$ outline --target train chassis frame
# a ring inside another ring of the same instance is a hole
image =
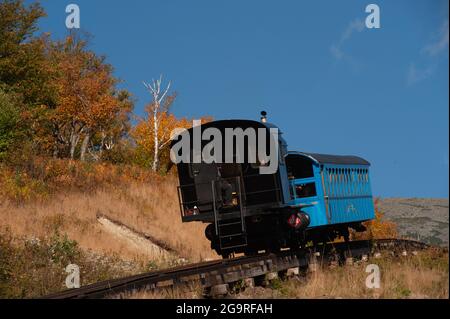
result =
[[[215,223],[209,223],[205,230],[205,236],[211,243],[211,249],[215,250],[217,254],[226,259],[230,258],[236,254],[242,253],[246,256],[256,255],[262,252],[272,252],[276,253],[284,249],[298,250],[309,245],[315,246],[321,244],[332,242],[342,237],[347,243],[350,239],[351,229],[355,232],[362,232],[367,229],[362,222],[329,225],[311,228],[301,229],[291,228],[286,222],[288,215],[279,213],[267,215],[246,217],[245,220],[248,241],[246,246],[230,249],[221,249],[215,230]]]

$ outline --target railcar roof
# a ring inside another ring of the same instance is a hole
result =
[[[241,127],[242,128],[251,128],[249,127],[258,128],[265,128],[269,130],[273,128],[279,129],[275,124],[267,122],[265,123],[253,120],[237,119],[230,119],[226,120],[218,120],[206,123],[201,124],[202,130],[213,127],[218,129],[233,128]],[[283,133],[280,129],[279,132],[279,139],[286,144],[284,138],[282,137]],[[176,135],[172,138],[171,147],[176,141]],[[186,130],[191,134],[194,128],[192,127]]]
[[[202,127],[206,128],[211,127],[224,128],[228,127],[232,128],[239,127],[256,127],[276,128],[278,127],[271,123],[263,123],[259,121],[242,119],[228,119],[224,120],[218,120],[205,123],[202,124]],[[194,128],[190,128],[189,131],[190,131]]]
[[[298,152],[288,152],[288,156],[291,155],[295,155],[304,156],[309,158],[315,162],[319,164],[327,164],[348,165],[361,165],[370,166],[370,162],[369,162],[364,159],[360,157],[347,155],[338,155],[320,154],[314,153]]]

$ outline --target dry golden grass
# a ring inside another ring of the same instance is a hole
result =
[[[57,229],[79,243],[81,248],[90,249],[96,252],[117,255],[124,259],[151,260],[153,256],[143,255],[141,250],[132,247],[113,234],[106,231],[97,221],[97,215],[101,214],[118,221],[140,232],[149,234],[168,245],[180,256],[192,261],[199,261],[204,259],[218,257],[211,251],[209,243],[204,236],[204,225],[195,223],[182,224],[180,216],[176,188],[176,179],[173,177],[157,178],[153,183],[133,182],[121,185],[100,187],[88,193],[75,190],[61,192],[44,201],[24,201],[18,204],[3,197],[0,203],[0,226],[8,226],[15,236],[39,237],[51,234]]]
[[[417,256],[401,257],[384,257],[380,259],[373,259],[363,263],[356,263],[351,266],[344,266],[335,268],[319,267],[316,272],[304,274],[299,278],[286,281],[275,280],[267,287],[246,288],[243,292],[230,295],[229,298],[264,299],[278,298],[289,299],[307,299],[330,298],[359,299],[377,298],[389,299],[412,298],[420,299],[427,298],[439,299],[443,298],[447,299],[449,295],[448,290],[449,281],[448,272],[448,253],[436,251],[420,252]],[[119,297],[130,299],[196,299],[203,298],[201,286],[194,286],[190,289],[171,288],[155,291],[144,291],[126,294]],[[381,280],[379,289],[367,289],[365,282],[368,275],[365,268],[370,264],[376,264],[380,267]]]
[[[154,291],[147,291],[143,290],[138,292],[130,293],[126,293],[121,295],[115,296],[115,298],[130,299],[203,299],[203,290],[202,286],[198,283],[192,283],[183,288],[179,287],[162,288]]]
[[[283,283],[278,287],[285,298],[380,298],[387,299],[410,298],[448,298],[448,287],[449,283],[448,270],[448,254],[438,254],[434,252],[424,252],[417,256],[393,258],[385,257],[381,259],[374,259],[366,263],[332,269],[320,269],[316,272],[309,274],[305,282],[292,281]],[[381,280],[379,289],[370,289],[366,287],[365,282],[368,275],[365,271],[369,263],[378,265],[380,269]]]

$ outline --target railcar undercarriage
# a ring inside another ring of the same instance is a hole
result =
[[[234,240],[233,234],[239,234],[240,221],[230,218],[227,232],[230,236],[222,235],[222,239],[217,233],[215,228],[215,224],[209,224],[204,231],[207,238],[211,243],[211,248],[224,258],[228,258],[241,253],[247,256],[256,255],[260,253],[275,252],[287,249],[296,250],[310,245],[315,246],[319,244],[325,244],[341,238],[345,241],[349,241],[350,237],[350,229],[356,232],[362,232],[366,230],[365,226],[360,222],[351,224],[333,225],[323,227],[307,228],[308,220],[302,219],[301,224],[296,227],[289,222],[293,213],[286,212],[282,213],[260,216],[254,216],[245,218],[246,239],[246,245],[241,245],[240,237]],[[225,248],[227,244],[231,245],[229,249]]]

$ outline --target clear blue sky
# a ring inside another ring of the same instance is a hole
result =
[[[448,113],[449,109],[448,72],[448,1],[413,0],[409,1],[323,1],[152,0],[107,1],[103,0],[41,1],[49,16],[41,21],[41,31],[50,31],[55,39],[67,35],[65,6],[74,2],[81,8],[81,27],[93,35],[92,49],[107,56],[107,61],[115,67],[116,75],[124,81],[122,86],[132,92],[137,100],[135,113],[142,114],[144,105],[149,99],[142,83],[162,74],[172,82],[179,95],[173,110],[177,116],[197,117],[211,114],[215,119],[238,118],[258,119],[262,108],[268,111],[270,120],[282,128],[291,150],[359,155],[372,162],[372,182],[375,195],[385,197],[448,197],[449,167]],[[381,9],[381,29],[366,29],[360,25],[366,19],[365,6],[371,3],[377,3]]]

